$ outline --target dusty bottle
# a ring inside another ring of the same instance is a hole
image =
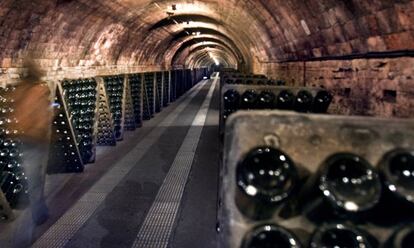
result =
[[[245,216],[252,219],[265,219],[271,217],[282,204],[295,192],[299,179],[298,172],[294,163],[286,154],[279,150],[271,147],[258,147],[251,150],[238,164],[236,170],[236,194],[235,198],[236,204],[240,212]]]

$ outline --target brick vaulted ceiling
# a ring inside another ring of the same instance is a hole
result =
[[[126,66],[157,65],[166,69],[174,65],[196,66],[212,63],[211,56],[231,66],[237,65],[253,71],[264,64],[290,60],[300,60],[324,56],[339,56],[359,53],[410,50],[414,50],[414,0],[206,0],[202,1],[192,0],[155,0],[0,0],[0,61],[3,68],[22,66],[24,56],[29,55],[38,60],[42,67],[111,66]]]

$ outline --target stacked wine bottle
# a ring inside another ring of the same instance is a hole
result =
[[[165,70],[164,74],[163,95],[163,107],[167,107],[169,102],[170,84],[170,72],[166,71]]]
[[[145,89],[143,93],[144,94],[143,101],[143,109],[144,107],[143,116],[143,120],[147,120],[151,119],[154,115],[154,87],[154,73],[145,73],[144,76],[144,85]]]
[[[69,115],[69,111],[64,99],[63,94],[59,86],[58,88],[57,86],[55,98],[53,103],[55,114],[52,124],[51,144],[49,150],[49,158],[47,170],[48,174],[62,173],[81,172],[84,170],[84,166],[74,131]]]
[[[93,79],[81,79],[77,80],[66,80],[62,81],[63,94],[68,108],[69,114],[75,133],[76,138],[83,163],[93,162],[95,158],[96,137],[95,132],[97,93],[97,82]]]
[[[97,145],[102,146],[116,146],[116,141],[115,134],[113,124],[112,114],[110,110],[108,98],[105,88],[104,83],[101,81],[98,85],[98,122],[97,141]]]
[[[178,99],[181,95],[181,93],[183,85],[183,71],[181,70],[176,70],[175,73],[175,99]]]
[[[123,136],[123,98],[124,84],[124,80],[123,76],[113,76],[109,77],[105,77],[104,79],[106,91],[109,101],[109,105],[112,115],[114,126],[115,136],[117,140],[122,140]]]
[[[170,90],[170,101],[172,102],[176,100],[177,98],[177,93],[176,95],[177,89],[177,70],[172,70],[171,73]]]
[[[311,112],[316,113],[326,113],[332,101],[332,96],[327,90],[318,90],[315,97],[309,89],[300,89],[295,96],[293,89],[283,89],[276,93],[275,94],[275,89],[268,88],[270,89],[246,89],[241,93],[235,89],[229,89],[224,92],[222,102],[223,100],[223,118],[227,119],[229,115],[240,109],[246,110],[271,109],[289,110],[307,113]]]
[[[310,177],[305,185],[301,185],[301,179],[298,167],[287,154],[280,150],[270,147],[258,147],[251,150],[239,164],[236,171],[237,183],[236,204],[239,211],[249,218],[255,220],[265,220],[271,218],[277,211],[281,218],[291,218],[302,214],[319,226],[313,234],[308,237],[303,230],[287,230],[275,224],[262,224],[246,234],[243,247],[267,247],[276,241],[285,247],[302,247],[309,242],[309,247],[349,247],[354,248],[364,247],[371,248],[379,246],[379,242],[369,231],[355,225],[366,222],[398,226],[405,222],[414,223],[414,150],[401,149],[392,151],[385,155],[379,167],[379,172],[364,158],[356,154],[344,153],[334,154],[327,158],[320,167],[319,171]],[[414,234],[413,225],[408,225],[408,230],[398,231],[396,235],[402,236],[399,241],[391,241],[391,247],[410,247],[414,245],[412,238]],[[400,242],[400,246],[395,246],[395,242]]]
[[[131,88],[131,92],[133,104],[133,107],[135,115],[135,122],[138,127],[143,125],[142,124],[142,85],[141,74],[134,74],[130,76],[129,80]]]
[[[163,87],[162,76],[162,72],[156,72],[155,75],[156,75],[156,79],[155,84],[156,82],[155,102],[155,112],[158,113],[160,112],[163,104],[162,101],[162,93]]]
[[[132,95],[131,88],[132,90],[128,77],[125,83],[123,95],[123,108],[124,114],[123,112],[124,118],[124,123],[123,121],[124,130],[129,131],[133,131],[137,128],[136,124],[136,120]]]
[[[185,72],[185,85],[184,92],[185,92],[193,86],[192,70],[190,69],[186,69]]]
[[[287,110],[305,113],[327,113],[330,105],[333,99],[331,93],[324,89],[308,88],[299,88],[272,86],[261,86],[227,85],[222,88],[222,98],[220,104],[220,118],[219,131],[221,136],[223,135],[225,123],[229,116],[239,110]]]
[[[225,145],[224,167],[222,171],[223,181],[220,198],[222,202],[219,217],[221,230],[220,247],[309,247],[313,248],[326,247],[369,248],[414,247],[414,133],[413,122],[408,120],[398,120],[340,117],[333,118],[279,111],[273,114],[257,113],[252,112],[239,115],[229,123],[230,128],[226,132],[231,134]],[[389,136],[402,137],[397,141]]]
[[[0,188],[9,204],[13,208],[22,208],[27,206],[29,198],[28,179],[25,174],[24,169],[22,166],[23,156],[22,143],[19,137],[20,131],[13,128],[19,122],[13,116],[14,109],[13,106],[13,100],[8,98],[8,94],[16,89],[13,87],[9,87],[5,88],[0,88]]]

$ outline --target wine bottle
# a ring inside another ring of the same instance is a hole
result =
[[[398,149],[390,152],[385,155],[379,165],[380,174],[383,180],[384,186],[387,191],[392,194],[395,198],[403,201],[414,207],[414,151],[410,150],[402,149]]]
[[[328,248],[363,248],[371,248],[378,247],[378,242],[372,235],[365,231],[356,227],[346,224],[327,224],[318,228],[312,235],[309,246],[311,248],[320,248],[324,247]]]
[[[383,246],[383,248],[410,248],[414,247],[414,225],[412,222],[411,224],[407,224],[400,226],[395,229],[393,233],[386,241]]]
[[[313,97],[312,95],[309,91],[305,90],[300,90],[297,94],[295,101],[295,108],[294,108],[296,111],[306,113],[311,111],[312,109]]]
[[[276,97],[274,93],[269,90],[265,90],[261,92],[258,97],[258,108],[261,109],[273,109],[275,106],[275,101]]]
[[[290,197],[296,189],[299,179],[295,163],[286,154],[279,150],[271,147],[258,147],[251,150],[238,164],[236,170],[236,180],[237,184],[236,197],[236,204],[240,212],[251,219],[265,219],[270,217],[274,214],[278,207]]]
[[[313,110],[314,113],[326,113],[331,103],[333,98],[331,94],[328,91],[324,90],[320,90],[316,95],[314,99]]]
[[[398,148],[385,154],[379,163],[378,167],[383,184],[383,191],[380,203],[377,207],[372,219],[372,222],[379,224],[394,225],[403,221],[414,221],[414,151],[406,149]],[[398,211],[394,211],[395,206],[398,206]],[[385,214],[387,213],[394,213],[392,214]]]
[[[277,101],[277,108],[283,110],[292,110],[294,105],[295,99],[295,97],[293,93],[289,90],[283,90],[278,94]]]
[[[244,92],[241,97],[241,109],[245,109],[247,110],[252,109],[256,109],[257,107],[257,100],[258,96],[255,90],[249,89]]]
[[[281,86],[287,85],[285,84],[287,83],[283,80],[277,80],[276,83],[276,85]]]
[[[239,78],[235,80],[235,84],[243,84],[243,80]]]
[[[298,202],[299,211],[308,216],[308,218],[316,222],[321,222],[331,219],[353,219],[356,221],[365,218],[369,211],[373,209],[380,201],[382,186],[380,178],[375,168],[367,161],[358,155],[349,153],[337,153],[327,158],[320,167],[318,171],[314,176],[310,178],[300,194]]]
[[[227,90],[223,95],[224,108],[227,109],[232,110],[236,110],[239,108],[240,96],[240,95],[236,90],[230,89],[231,90]]]
[[[299,248],[303,247],[300,239],[292,232],[280,226],[272,224],[263,224],[254,228],[245,235],[242,242],[241,248],[271,248],[275,247],[286,248]]]

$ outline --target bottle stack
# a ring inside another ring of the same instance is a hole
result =
[[[414,124],[412,120],[397,120],[363,117],[333,116],[282,111],[253,111],[239,114],[227,122],[223,164],[221,175],[219,217],[220,247],[272,247],[276,244],[282,247],[348,247],[352,248],[369,247],[412,247],[414,243],[414,150]]]

